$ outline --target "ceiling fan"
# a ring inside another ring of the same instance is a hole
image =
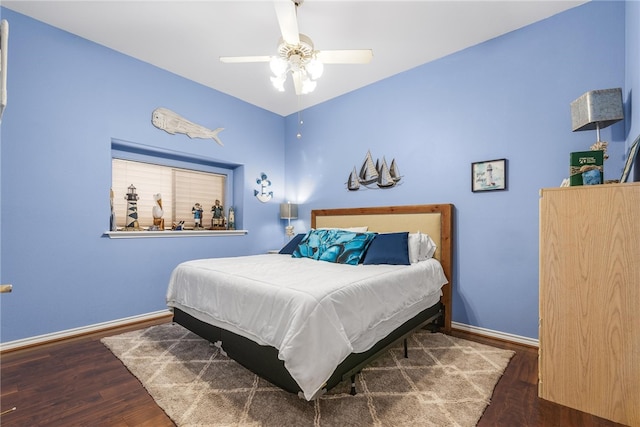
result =
[[[278,43],[276,56],[228,56],[220,57],[220,61],[226,63],[269,62],[271,70],[275,74],[270,79],[276,90],[283,91],[287,75],[291,73],[296,94],[300,95],[312,92],[317,84],[316,80],[323,74],[323,64],[365,64],[370,62],[373,56],[372,49],[346,50],[315,50],[312,40],[307,35],[299,33],[297,18],[297,9],[305,0],[275,0],[275,7],[277,18],[282,36]]]

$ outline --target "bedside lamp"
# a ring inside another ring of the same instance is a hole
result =
[[[612,89],[596,90],[585,93],[571,103],[572,131],[596,130],[596,143],[591,146],[591,150],[600,150],[604,151],[604,159],[608,157],[606,151],[608,143],[600,140],[600,129],[607,127],[623,119],[624,119],[621,87]]]
[[[288,224],[285,228],[286,234],[290,239],[294,234],[293,230],[294,228],[291,224],[291,219],[298,219],[298,205],[288,202],[280,204],[280,219],[288,219]]]

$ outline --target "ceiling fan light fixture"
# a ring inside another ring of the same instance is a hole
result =
[[[288,63],[284,58],[280,57],[273,57],[270,62],[270,68],[273,73],[277,76],[281,76],[285,74],[287,70],[288,66]]]
[[[324,68],[323,63],[315,58],[311,58],[308,63],[305,67],[307,71],[308,71],[311,78],[311,79],[316,80],[322,76]]]
[[[371,61],[373,54],[372,49],[340,50],[315,50],[314,45],[310,37],[299,32],[297,16],[297,9],[305,0],[279,0],[274,2],[276,14],[281,35],[278,42],[277,51],[277,56],[220,57],[221,61],[227,63],[260,62],[270,62],[270,68],[274,75],[270,78],[273,85],[279,92],[284,92],[284,85],[289,74],[291,74],[296,95],[307,94],[313,92],[317,85],[317,81],[323,74],[324,64],[365,64]]]
[[[273,76],[270,78],[273,86],[280,92],[284,92],[284,85],[286,78],[286,74],[284,74],[277,76]]]
[[[317,85],[316,81],[312,80],[305,76],[305,77],[302,82],[302,94],[306,94],[310,93],[314,91]]]

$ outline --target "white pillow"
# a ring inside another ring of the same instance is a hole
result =
[[[368,226],[364,226],[362,227],[328,227],[318,228],[318,230],[335,230],[333,229],[343,230],[351,232],[367,232],[368,230]]]
[[[409,259],[412,264],[432,258],[437,248],[435,243],[428,234],[419,232],[415,233],[410,233],[408,239]]]
[[[409,233],[408,238],[408,250],[410,263],[415,263],[419,262],[420,252],[420,244],[421,238],[420,233]]]
[[[435,243],[428,234],[420,233],[421,237],[421,243],[420,250],[421,248],[420,257],[420,261],[423,261],[432,258],[436,251],[437,247]]]

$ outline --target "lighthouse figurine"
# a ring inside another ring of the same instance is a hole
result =
[[[235,230],[235,212],[233,207],[230,207],[229,209],[228,220],[227,225],[229,230]]]
[[[133,184],[128,187],[128,192],[125,196],[125,200],[127,200],[126,230],[131,231],[140,230],[138,219],[137,205],[137,201],[139,198],[136,192],[136,188]]]

